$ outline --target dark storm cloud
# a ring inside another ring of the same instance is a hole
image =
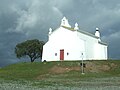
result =
[[[57,22],[59,18],[62,18],[62,14],[61,13],[56,7],[52,6],[54,4],[52,3],[47,3],[47,0],[46,0],[43,2],[39,0],[34,0],[36,1],[30,0],[32,1],[28,0],[24,1],[25,0],[17,1],[19,0],[14,0],[11,2],[8,0],[3,0],[5,1],[1,1],[0,6],[0,43],[1,41],[0,46],[0,66],[8,65],[9,64],[18,62],[19,60],[15,57],[14,50],[16,44],[23,41],[28,39],[32,39],[36,38],[42,40],[46,40],[47,38],[47,33],[50,26],[57,26],[56,22]],[[47,7],[45,6],[46,4],[47,6]]]
[[[7,0],[1,0],[0,3],[0,54],[0,58],[1,58],[0,62],[0,66],[2,66],[19,61],[15,56],[14,52],[14,48],[16,44],[25,40],[30,39],[36,38],[40,40],[47,40],[48,29],[51,27],[54,29],[58,27],[60,25],[60,21],[63,16],[65,16],[69,19],[71,26],[72,24],[73,27],[75,22],[79,22],[78,23],[81,29],[94,33],[96,27],[99,27],[101,32],[102,38],[104,41],[108,42],[109,46],[109,57],[119,59],[120,50],[116,49],[120,47],[120,43],[118,42],[120,39],[119,37],[120,33],[120,20],[119,22],[120,14],[120,1],[118,0],[63,0],[65,1],[59,0],[11,0],[13,1]]]
[[[120,15],[120,1],[118,0],[83,0],[79,0],[75,1],[66,8],[68,9],[64,9],[62,10],[65,15],[69,15],[68,16],[75,24],[76,20],[79,24],[81,30],[82,29],[91,32],[95,32],[95,28],[98,27],[99,27],[101,32],[102,40],[107,42],[109,46],[108,48],[109,54],[109,58],[113,58],[118,59],[120,58],[119,53],[120,55],[120,50],[118,49],[116,49],[120,47],[120,41],[119,43],[120,37],[119,39],[120,33],[120,19],[119,21]]]
[[[14,50],[16,43],[18,43],[22,41],[22,38],[24,41],[25,37],[24,34],[17,33],[13,32],[15,33],[11,32],[13,33],[9,32],[4,32],[6,33],[0,33],[0,43],[1,41],[0,46],[0,66],[2,66],[17,62],[18,61],[20,61],[16,59],[14,52]]]

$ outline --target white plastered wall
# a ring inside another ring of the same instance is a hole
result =
[[[92,37],[88,35],[81,33],[78,32],[78,36],[79,38],[84,40],[85,42],[85,52],[86,60],[93,60],[94,58],[94,44],[98,42],[97,38]]]
[[[59,60],[60,58],[60,49],[64,49],[64,60],[78,60],[82,59],[83,56],[81,56],[81,53],[84,53],[84,59],[85,57],[85,41],[79,38],[78,39],[77,32],[78,31],[72,31],[64,29],[66,28],[61,27],[59,28],[55,31],[54,32],[54,33],[49,36],[49,40],[43,47],[43,55],[42,60],[53,61]],[[58,55],[55,55],[56,54]]]
[[[107,46],[105,45],[101,45],[103,44],[96,43],[94,49],[94,59],[99,60],[107,60]]]

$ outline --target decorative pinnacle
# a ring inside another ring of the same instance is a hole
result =
[[[49,31],[52,32],[52,28],[49,28]]]
[[[74,28],[75,30],[79,30],[78,23],[75,23],[75,27]]]
[[[49,28],[49,34],[53,33],[52,32],[52,28]]]
[[[96,28],[96,31],[99,31],[99,28]]]
[[[75,23],[75,27],[78,27],[78,23]]]

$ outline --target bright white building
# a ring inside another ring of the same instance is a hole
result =
[[[64,17],[61,21],[61,23],[60,27],[53,31],[50,27],[48,37],[49,37],[48,42],[43,46],[43,50],[42,61],[46,60],[47,61],[52,61],[69,60],[107,60],[107,44],[102,42],[100,38],[100,33],[98,28],[96,28],[96,30],[95,35],[92,34],[82,30],[79,30],[78,24],[76,23],[74,28],[72,28],[69,24],[68,20]]]

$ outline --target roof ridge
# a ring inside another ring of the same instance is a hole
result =
[[[96,36],[95,35],[90,33],[86,31],[80,30],[81,29],[77,30],[73,29],[75,28],[65,27],[67,26],[62,26],[62,27],[72,31],[77,31],[84,34],[91,36],[95,38],[100,38]]]
[[[61,26],[61,27],[68,29],[72,31],[76,31],[74,28],[65,26]]]

